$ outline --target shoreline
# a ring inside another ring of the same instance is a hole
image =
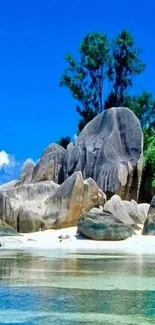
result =
[[[2,246],[0,248],[0,252],[6,250],[38,251],[43,251],[48,250],[65,252],[69,254],[97,254],[95,255],[104,254],[143,255],[155,255],[155,236],[145,236],[138,234],[131,237],[125,240],[119,241],[98,241],[82,238],[77,238],[76,233],[77,227],[71,227],[58,230],[48,230],[41,232],[30,233],[22,234],[19,236],[5,236],[0,237],[0,242]],[[58,237],[62,235],[62,239]]]

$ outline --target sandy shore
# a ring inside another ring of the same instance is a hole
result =
[[[21,234],[21,236],[15,237],[12,236],[8,237],[0,237],[0,243],[1,245],[0,250],[8,249],[15,250],[57,250],[57,249],[66,251],[69,253],[89,253],[102,254],[106,253],[115,254],[124,254],[139,255],[143,254],[147,255],[151,254],[155,254],[155,236],[149,236],[135,235],[125,240],[113,242],[109,241],[95,241],[81,238],[77,238],[76,233],[77,227],[72,227],[59,230],[48,230],[41,232],[32,233],[26,234]],[[62,235],[62,239],[58,238]],[[64,237],[67,236],[67,238]]]

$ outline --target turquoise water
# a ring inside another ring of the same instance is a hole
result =
[[[13,252],[0,251],[0,324],[44,325],[57,324],[66,325],[77,324],[84,325],[88,324],[95,325],[126,325],[155,324],[155,260],[151,257],[107,256],[101,255],[96,256],[92,255],[64,255],[59,252],[50,253],[49,251],[35,253]]]

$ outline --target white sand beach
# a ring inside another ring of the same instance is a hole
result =
[[[155,254],[155,236],[149,236],[135,235],[125,240],[119,241],[96,241],[82,238],[78,238],[76,234],[77,229],[76,227],[67,228],[58,230],[48,230],[40,232],[21,234],[21,236],[15,236],[1,237],[0,240],[1,245],[0,250],[5,250],[3,249],[12,250],[60,250],[65,251],[69,253],[85,253],[102,254],[106,253],[115,254],[119,254],[144,255]],[[62,235],[62,239],[58,238]]]

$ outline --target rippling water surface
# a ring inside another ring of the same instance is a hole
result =
[[[70,325],[78,324],[105,325],[126,325],[155,324],[155,259],[149,256],[145,257],[114,256],[104,255],[66,255],[59,252],[50,253],[49,251],[35,253],[13,252],[0,251],[0,324],[45,325],[55,324]]]

